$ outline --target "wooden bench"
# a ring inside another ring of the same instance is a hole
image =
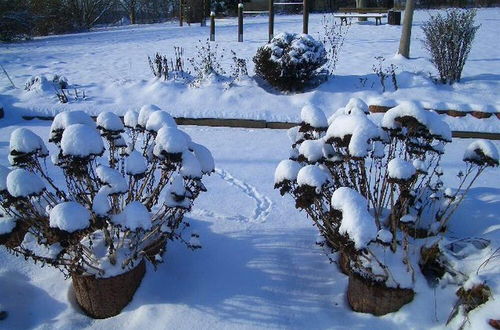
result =
[[[348,23],[347,18],[375,18],[376,25],[382,24],[381,20],[387,16],[388,9],[384,8],[339,8],[338,12],[333,16],[341,19],[341,24],[342,26],[345,22],[346,26]]]

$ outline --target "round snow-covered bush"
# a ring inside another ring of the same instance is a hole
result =
[[[317,74],[317,70],[327,62],[326,53],[323,44],[307,34],[281,33],[276,36],[267,44],[259,48],[253,59],[255,66],[255,71],[257,75],[261,77],[273,86],[284,91],[301,91],[306,87]]]
[[[102,112],[95,121],[84,112],[65,112],[57,115],[51,127],[49,141],[54,143],[58,151],[50,156],[53,164],[62,170],[62,175],[56,173],[57,168],[46,166],[48,151],[42,139],[28,129],[18,128],[11,134],[9,159],[14,168],[0,167],[0,243],[17,255],[59,268],[68,276],[86,274],[108,277],[118,275],[138,265],[145,255],[154,265],[162,260],[161,256],[152,254],[153,246],[165,246],[167,240],[181,239],[191,249],[200,248],[199,243],[190,244],[188,239],[182,239],[182,231],[189,226],[183,214],[190,211],[194,201],[205,188],[201,179],[214,171],[214,161],[209,149],[192,141],[188,134],[179,129],[171,115],[153,105],[147,105],[137,111],[128,111],[123,121],[114,113]],[[162,254],[166,249],[159,249],[157,253]],[[65,178],[57,181],[54,177]]]

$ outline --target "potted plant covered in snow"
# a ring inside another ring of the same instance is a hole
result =
[[[339,255],[338,262],[344,272],[349,275],[348,300],[353,310],[380,315],[395,311],[413,299],[415,282],[425,264],[422,260],[430,242],[439,242],[431,238],[441,236],[446,230],[452,215],[477,177],[488,167],[499,166],[498,153],[492,142],[480,140],[472,143],[464,153],[465,170],[459,173],[460,183],[458,189],[446,188],[442,179],[443,172],[439,164],[446,144],[451,141],[451,131],[436,113],[424,109],[413,103],[404,103],[387,111],[378,125],[369,117],[367,104],[358,99],[351,99],[347,106],[338,110],[328,121],[322,110],[309,106],[304,107],[301,113],[302,123],[288,132],[292,142],[290,158],[281,162],[275,171],[275,186],[282,194],[289,193],[294,199],[298,209],[304,210],[318,228],[321,235],[321,244]]]
[[[154,106],[144,106],[139,113],[132,111],[126,113],[124,122],[112,112],[102,112],[95,121],[84,112],[63,112],[56,116],[51,127],[49,141],[55,145],[56,152],[47,160],[49,153],[42,139],[28,129],[18,128],[11,134],[9,161],[12,168],[0,167],[0,243],[15,255],[19,255],[38,263],[54,266],[73,279],[73,285],[78,303],[86,313],[95,318],[103,318],[115,315],[131,300],[145,273],[145,259],[158,264],[165,249],[166,241],[179,238],[186,224],[183,217],[199,194],[205,190],[201,177],[214,171],[214,162],[208,149],[192,141],[186,133],[178,129],[174,120],[168,113]],[[191,244],[183,239],[192,248],[200,247],[195,240]]]

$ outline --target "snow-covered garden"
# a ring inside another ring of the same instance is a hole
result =
[[[0,282],[0,328],[85,328],[110,329],[143,327],[184,329],[285,328],[455,328],[488,329],[490,320],[500,320],[500,202],[499,141],[452,138],[452,131],[499,133],[500,50],[495,39],[499,9],[478,9],[476,22],[481,24],[459,84],[445,85],[434,82],[438,74],[422,44],[422,25],[435,11],[415,11],[410,60],[396,55],[401,27],[355,22],[339,31],[344,41],[334,60],[324,35],[325,19],[321,14],[311,14],[310,37],[299,35],[301,16],[276,16],[277,39],[267,46],[267,17],[245,18],[245,42],[237,43],[236,19],[218,19],[216,44],[207,42],[208,28],[170,23],[102,28],[90,32],[37,38],[31,41],[1,45],[0,62],[7,72],[0,80],[0,103],[5,115],[0,121],[0,244]],[[102,291],[111,287],[88,281],[88,275],[105,279],[130,274],[138,278],[129,296],[116,298],[118,307],[100,308],[93,304],[103,297],[88,297],[89,287]],[[290,130],[178,126],[173,118],[249,119],[298,124]],[[273,78],[286,67],[301,76],[297,83]],[[369,105],[391,108],[386,113],[370,113]],[[56,117],[51,120],[23,120],[23,116]],[[317,75],[310,73],[326,64],[327,70]]]

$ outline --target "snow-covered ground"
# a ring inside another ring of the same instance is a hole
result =
[[[145,103],[155,103],[175,116],[188,117],[214,117],[264,119],[270,121],[298,122],[300,108],[307,103],[316,104],[329,115],[355,95],[370,104],[391,104],[404,100],[415,100],[430,108],[499,112],[500,108],[497,94],[500,89],[500,50],[497,39],[499,8],[478,10],[477,23],[481,24],[468,61],[464,69],[462,82],[451,86],[436,86],[428,76],[436,73],[420,40],[423,35],[420,27],[433,11],[416,11],[412,36],[411,61],[396,57],[402,26],[376,25],[372,22],[351,24],[347,34],[337,67],[336,76],[316,89],[302,94],[290,95],[279,94],[264,87],[254,79],[226,90],[222,84],[210,84],[197,89],[178,83],[153,80],[146,58],[158,52],[173,57],[174,46],[184,47],[185,59],[195,56],[198,40],[207,40],[210,28],[197,25],[180,27],[173,23],[108,28],[86,33],[44,37],[27,42],[0,45],[0,62],[9,73],[18,89],[13,89],[4,75],[0,75],[0,101],[7,110],[7,116],[26,114],[52,115],[66,109],[74,110],[79,109],[95,114],[105,110],[122,114],[129,109],[137,109]],[[218,50],[225,54],[222,64],[228,72],[231,59],[230,50],[234,50],[238,57],[247,58],[251,77],[253,68],[252,58],[257,48],[267,42],[267,16],[245,18],[244,43],[237,43],[237,25],[235,19],[217,19],[217,32]],[[71,86],[86,94],[86,100],[71,101],[67,104],[60,104],[53,90],[25,92],[22,87],[30,77],[44,74],[59,74],[67,77]],[[447,118],[453,129],[496,132],[500,131],[500,121],[494,116],[488,119],[476,120],[469,116],[458,119]],[[372,67],[377,64],[376,56],[384,56],[386,64],[393,63],[397,66],[399,90],[394,92],[388,79],[388,91],[384,93]],[[276,17],[275,32],[300,32],[302,24],[300,15]],[[322,30],[322,14],[312,14],[310,20],[310,33],[317,37]],[[185,66],[190,69],[187,59]]]
[[[200,234],[203,248],[192,253],[177,241],[169,245],[165,260],[156,272],[150,267],[134,299],[119,316],[104,320],[92,320],[79,311],[71,294],[71,282],[56,270],[35,265],[10,255],[0,248],[0,309],[9,312],[7,319],[0,321],[0,329],[68,329],[81,328],[104,329],[136,328],[165,329],[213,329],[258,328],[323,329],[327,328],[412,329],[444,328],[456,298],[457,285],[443,282],[434,289],[419,281],[415,300],[397,312],[381,317],[351,312],[345,298],[347,279],[315,243],[317,232],[308,218],[294,208],[294,202],[273,189],[274,171],[279,161],[288,157],[289,142],[284,130],[183,127],[195,141],[205,144],[213,153],[218,170],[205,181],[208,191],[197,200],[190,216],[193,229]],[[429,11],[416,11],[410,61],[395,57],[401,30],[401,26],[354,24],[349,29],[337,68],[337,76],[313,91],[292,95],[278,94],[252,79],[228,89],[221,84],[210,84],[197,89],[177,82],[153,80],[146,59],[157,51],[172,56],[175,46],[183,46],[186,58],[195,55],[198,41],[208,38],[208,28],[193,26],[179,27],[172,23],[100,29],[92,32],[40,38],[27,42],[0,45],[0,60],[18,88],[12,88],[6,77],[0,72],[0,102],[6,110],[6,118],[0,120],[0,164],[7,165],[10,133],[19,127],[27,127],[47,140],[50,122],[20,120],[20,115],[52,115],[64,110],[83,110],[93,114],[109,110],[123,115],[129,109],[137,110],[145,103],[155,103],[175,116],[265,119],[269,121],[298,122],[301,108],[306,102],[318,106],[329,115],[353,97],[360,97],[371,105],[411,100],[433,108],[500,112],[497,94],[500,89],[500,52],[497,39],[499,8],[478,10],[479,30],[461,82],[452,86],[436,86],[427,75],[434,70],[420,41],[422,33],[419,27],[428,17]],[[496,169],[486,172],[479,180],[455,215],[448,238],[481,237],[491,240],[489,247],[466,258],[463,271],[472,273],[500,244],[500,172]],[[223,65],[229,69],[231,49],[249,61],[250,74],[253,75],[252,57],[258,47],[267,41],[267,17],[245,18],[245,43],[236,43],[236,19],[217,20],[217,41],[224,54]],[[487,318],[500,318],[500,260],[497,256],[480,270],[494,292],[495,298],[470,315],[470,329],[488,329]],[[31,76],[58,73],[68,78],[70,86],[86,93],[87,99],[60,104],[52,90],[25,92],[22,87]],[[447,183],[456,188],[463,152],[471,141],[456,139],[448,148],[442,163]],[[384,93],[372,69],[378,55],[399,67],[398,82],[401,89]],[[453,130],[500,132],[500,121],[494,116],[488,119],[445,117]],[[277,16],[275,32],[301,32],[301,16]],[[313,14],[309,31],[316,36],[321,30],[321,15]]]
[[[1,329],[70,329],[81,328],[104,329],[142,328],[146,326],[151,329],[243,329],[256,328],[323,329],[327,328],[394,329],[406,328],[415,329],[443,328],[455,301],[456,285],[450,284],[432,289],[424,283],[419,284],[415,300],[398,312],[381,317],[352,312],[347,305],[345,294],[347,279],[324,255],[322,249],[315,245],[317,231],[307,217],[295,209],[291,198],[281,197],[273,187],[274,170],[281,159],[288,157],[289,140],[284,130],[184,127],[194,140],[203,143],[212,151],[217,163],[217,171],[205,181],[209,190],[198,199],[190,215],[192,226],[201,236],[202,249],[192,253],[179,243],[170,244],[164,260],[156,272],[150,267],[134,299],[119,316],[104,320],[93,320],[83,315],[72,302],[70,285],[57,270],[34,265],[0,250],[0,305],[9,312],[8,318],[0,323]],[[480,236],[492,240],[491,247],[469,259],[467,266],[473,269],[500,244],[499,217],[500,203],[499,170],[490,170],[482,176],[456,215],[449,236],[458,238]],[[498,318],[500,283],[500,263],[497,257],[479,273],[488,277],[496,299],[471,314],[471,329],[488,329],[485,319]],[[9,123],[4,123],[0,130],[0,164],[7,165],[8,141],[10,133],[22,124],[47,140],[50,122],[40,121]],[[446,148],[448,152],[443,162],[446,181],[455,186],[462,153],[471,140],[456,140]]]

